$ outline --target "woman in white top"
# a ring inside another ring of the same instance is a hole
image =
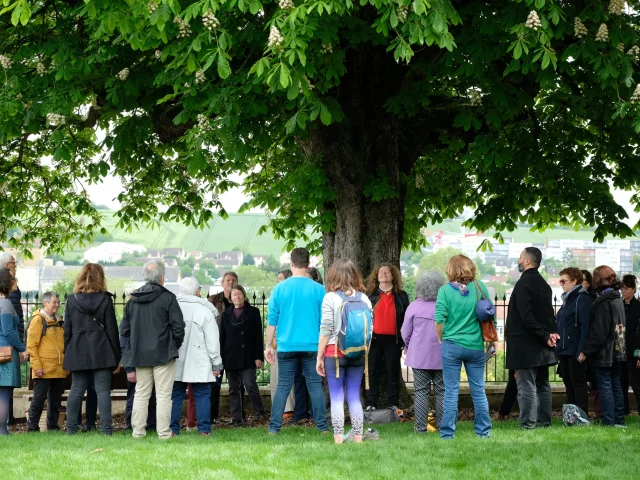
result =
[[[343,296],[350,297],[359,297],[358,299],[365,308],[371,309],[371,304],[367,296],[363,293],[365,289],[363,278],[353,262],[341,259],[335,261],[328,271],[326,278],[327,293],[323,300],[319,342],[318,357],[316,369],[321,376],[326,376],[329,388],[331,404],[331,417],[335,443],[342,444],[344,436],[344,405],[345,389],[351,418],[353,440],[357,443],[362,442],[363,420],[363,410],[360,398],[360,389],[365,366],[365,355],[354,358],[346,358],[337,348],[337,335],[341,327],[342,319]]]

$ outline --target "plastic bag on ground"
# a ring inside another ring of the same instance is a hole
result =
[[[586,413],[582,409],[575,405],[569,404],[564,404],[562,408],[562,414],[563,422],[564,426],[571,426],[590,425],[591,423]]]

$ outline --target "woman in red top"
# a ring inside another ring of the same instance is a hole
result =
[[[402,289],[403,285],[400,271],[395,265],[381,264],[374,269],[367,279],[367,291],[373,307],[373,337],[369,353],[370,383],[370,388],[366,393],[366,403],[367,409],[378,407],[378,394],[383,367],[386,374],[387,399],[386,406],[392,406],[397,407],[399,403],[399,381],[401,373],[401,357],[404,343],[400,334],[405,312],[410,302],[407,294]]]

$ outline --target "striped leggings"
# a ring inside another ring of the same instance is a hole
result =
[[[444,387],[443,374],[442,370],[427,370],[413,368],[414,380],[414,388],[415,392],[414,399],[414,407],[416,419],[415,428],[416,432],[426,432],[429,407],[429,398],[432,384],[434,390],[435,400],[436,426],[440,428],[443,415],[444,397]]]

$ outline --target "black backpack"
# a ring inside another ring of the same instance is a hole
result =
[[[47,328],[63,327],[63,320],[58,320],[52,324],[48,324],[46,319],[41,313],[37,313],[28,321],[25,330],[28,336],[28,331],[30,327],[31,323],[34,319],[36,315],[39,316],[42,322],[42,327],[41,338],[46,335]]]

